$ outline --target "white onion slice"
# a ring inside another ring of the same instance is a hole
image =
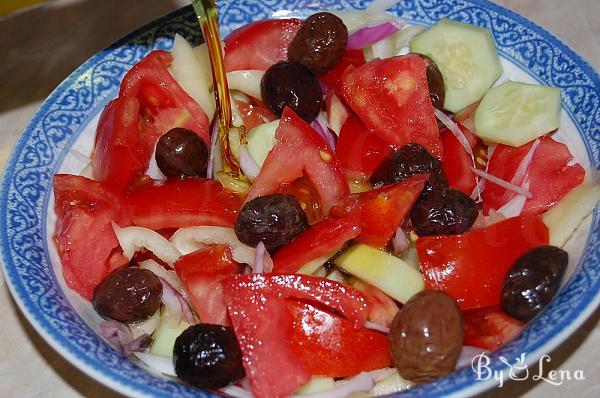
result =
[[[163,374],[168,376],[177,377],[175,371],[172,358],[165,357],[141,352],[136,352],[135,355],[137,357],[151,369],[155,371]]]
[[[213,121],[211,129],[211,140],[209,152],[209,157],[207,165],[207,178],[214,178],[217,172],[221,171],[223,168],[221,148],[218,131],[218,118]]]
[[[221,389],[221,391],[230,396],[238,398],[253,398],[253,394],[249,391],[241,387],[235,385],[231,385]]]
[[[261,241],[257,244],[256,250],[256,254],[254,262],[253,273],[263,273],[265,272],[264,268],[264,262],[266,250],[265,244]]]
[[[181,305],[177,297],[177,293],[173,287],[167,282],[163,279],[159,277],[162,287],[161,303],[165,306],[165,310],[162,316],[170,318],[170,323],[177,325],[183,318],[183,310]]]
[[[378,331],[387,334],[389,334],[390,328],[382,325],[378,323],[369,321],[366,321],[364,325],[365,328],[368,329]]]
[[[449,129],[449,130],[457,139],[466,152],[470,155],[474,166],[474,155],[471,147],[468,140],[464,134],[455,122],[443,112],[435,107],[434,109],[435,116]]]
[[[252,179],[256,178],[260,172],[260,168],[248,151],[245,145],[240,145],[240,167],[246,176]]]
[[[342,127],[347,119],[349,115],[349,113],[346,107],[341,100],[335,93],[331,92],[328,96],[326,101],[327,115],[327,127],[329,128],[339,137]]]
[[[140,268],[146,269],[154,273],[159,277],[164,279],[174,288],[187,299],[187,295],[182,283],[182,282],[177,275],[174,270],[168,270],[166,269],[155,261],[151,259],[149,259],[139,263]]]
[[[406,235],[403,229],[399,226],[397,229],[392,241],[392,245],[394,254],[397,255],[405,251],[409,248],[410,244]]]
[[[478,169],[472,166],[471,170],[477,175],[484,178],[490,182],[500,186],[506,189],[517,193],[518,194],[526,196],[528,198],[532,197],[532,193],[528,191],[519,186],[512,184],[493,175]]]
[[[478,203],[482,202],[482,195],[485,189],[485,184],[486,180],[483,178],[479,178],[475,187],[473,191],[470,196],[472,200],[477,200],[477,204]]]
[[[518,194],[512,198],[505,204],[496,211],[507,218],[511,218],[520,215],[527,199],[525,195]],[[526,181],[522,186],[523,189],[528,190],[529,188],[529,181]]]
[[[334,389],[327,391],[318,393],[302,395],[296,395],[292,397],[297,398],[345,398],[355,393],[362,392],[368,392],[373,388],[375,383],[373,377],[368,373],[362,372],[351,378],[342,381],[336,382],[336,386]]]
[[[160,309],[158,309],[151,317],[144,321],[131,324],[128,324],[134,338],[140,337],[145,334],[150,336],[158,326],[160,321]]]
[[[374,380],[376,384],[377,383],[382,380],[390,376],[396,372],[396,368],[380,368],[382,369],[378,369],[371,371],[368,372]]]
[[[265,72],[261,70],[241,70],[237,71],[227,72],[227,77],[229,90],[239,90],[252,97],[262,100],[261,91],[260,87],[262,78]]]
[[[154,149],[152,155],[150,159],[146,173],[146,175],[153,179],[153,180],[162,181],[166,180],[167,178],[162,172],[158,166],[156,160],[155,155],[156,157],[156,146],[155,144]]]
[[[510,182],[515,185],[522,185],[527,175],[528,170],[531,163],[535,154],[535,152],[540,143],[539,137],[533,143],[531,147],[527,153],[521,161]]]
[[[101,335],[106,339],[122,354],[127,357],[131,356],[135,352],[141,349],[143,344],[149,337],[146,333],[135,338],[134,338],[131,331],[128,326],[113,320],[108,320],[100,323]]]
[[[310,124],[313,129],[321,136],[322,136],[331,149],[335,150],[336,144],[336,137],[332,134],[327,126],[327,122],[322,110],[315,119]]]
[[[233,259],[238,262],[253,265],[256,254],[255,249],[244,244],[239,241],[232,228],[208,226],[193,227],[181,228],[174,233],[170,240],[174,247],[183,254],[187,254],[211,244],[223,244],[228,245],[231,249]]]
[[[135,253],[143,248],[150,250],[160,259],[170,266],[182,255],[168,240],[158,233],[152,230],[146,228],[133,226],[121,228],[113,221],[112,225],[125,257],[130,261]]]

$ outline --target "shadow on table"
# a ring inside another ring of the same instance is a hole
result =
[[[95,53],[136,28],[187,3],[183,0],[58,0],[8,17],[0,20],[0,81],[2,85],[0,89],[0,113],[46,98],[54,88],[76,68]]]

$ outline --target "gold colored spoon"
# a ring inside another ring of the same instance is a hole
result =
[[[216,108],[218,113],[218,133],[222,148],[223,158],[225,171],[237,177],[243,177],[238,163],[231,150],[229,140],[229,135],[232,128],[232,112],[228,86],[224,64],[224,57],[219,30],[218,11],[216,4],[216,0],[192,0],[192,4],[204,37],[207,44],[212,70],[213,82],[215,89]]]

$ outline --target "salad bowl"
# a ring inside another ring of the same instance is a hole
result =
[[[52,177],[56,172],[80,174],[92,146],[96,123],[105,104],[117,95],[121,79],[131,67],[152,49],[170,49],[176,32],[195,45],[203,40],[191,7],[186,7],[146,25],[89,59],[59,86],[43,104],[21,136],[5,168],[0,196],[0,235],[1,257],[7,281],[13,296],[27,318],[50,345],[77,367],[108,386],[128,396],[169,397],[209,397],[213,395],[166,378],[136,362],[124,358],[99,336],[98,317],[89,304],[66,287],[52,237],[55,219],[53,210]],[[536,82],[561,88],[563,110],[560,135],[586,170],[598,170],[600,166],[600,78],[594,70],[562,42],[525,18],[484,0],[410,0],[396,4],[388,11],[412,23],[430,25],[444,17],[490,28],[507,76],[527,82]],[[571,259],[564,284],[550,305],[514,340],[490,356],[489,369],[508,376],[507,366],[500,358],[508,359],[512,363],[526,353],[524,364],[531,364],[563,342],[597,308],[600,301],[600,215],[597,210],[578,230],[567,246]],[[321,9],[364,9],[370,1],[356,0],[263,0],[232,0],[220,4],[220,17],[223,36],[251,21],[272,17],[307,16]],[[469,366],[439,380],[403,392],[398,396],[471,396],[493,387],[498,381],[493,378],[481,381]]]

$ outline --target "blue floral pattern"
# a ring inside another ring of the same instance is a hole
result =
[[[63,355],[96,378],[129,395],[160,397],[207,397],[214,396],[164,378],[154,377],[136,364],[125,359],[106,344],[89,328],[69,303],[52,270],[45,233],[52,176],[61,163],[67,151],[92,117],[97,114],[108,100],[116,96],[120,81],[128,69],[152,49],[169,49],[175,32],[181,34],[193,43],[201,43],[201,36],[191,8],[187,7],[145,26],[88,60],[57,88],[42,106],[20,138],[6,166],[0,197],[0,237],[1,253],[7,280],[15,298],[29,319]],[[564,106],[583,138],[593,167],[600,169],[600,79],[590,66],[558,39],[517,14],[483,0],[403,0],[391,12],[419,24],[431,24],[444,17],[487,27],[492,31],[498,49],[502,55],[527,70],[539,81],[562,89]],[[587,244],[576,273],[548,308],[516,340],[493,355],[515,358],[522,352],[539,353],[552,349],[560,340],[559,333],[574,322],[581,323],[600,302],[600,221],[597,216],[593,221]],[[270,17],[275,10],[290,10],[301,17],[319,8],[334,9],[365,8],[369,0],[233,0],[221,4],[221,19],[224,34],[251,21]],[[471,369],[463,369],[444,379],[408,391],[398,396],[471,395],[490,386],[475,380]],[[501,369],[500,361],[494,361],[493,369]]]

